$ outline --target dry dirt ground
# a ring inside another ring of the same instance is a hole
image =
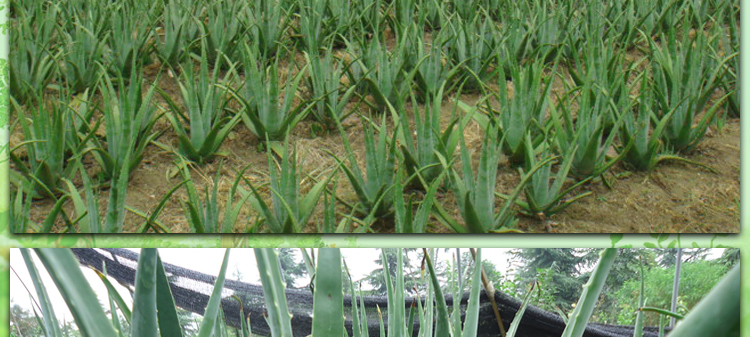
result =
[[[545,220],[521,216],[517,229],[526,232],[596,233],[737,233],[740,228],[740,121],[729,119],[721,130],[712,127],[698,149],[685,157],[716,169],[716,174],[703,168],[678,162],[663,162],[651,173],[628,171],[624,164],[619,163],[605,176],[612,184],[611,190],[598,179],[575,192],[594,192],[560,213]],[[210,186],[220,161],[224,161],[219,186],[220,206],[224,206],[227,195],[239,171],[248,166],[245,177],[256,185],[267,183],[268,155],[259,148],[259,140],[240,122],[220,149],[225,154],[202,166],[191,167],[191,175],[200,194],[205,186]],[[149,215],[165,193],[182,180],[176,168],[175,155],[168,149],[177,147],[176,137],[166,119],[162,118],[155,129],[166,131],[158,141],[163,146],[151,145],[138,169],[133,174],[128,188],[126,205]],[[338,132],[320,133],[312,121],[304,121],[294,129],[290,142],[296,149],[303,177],[302,195],[314,184],[312,177],[324,177],[333,172],[336,165],[331,153],[345,159],[345,152]],[[187,192],[181,187],[167,203],[159,219],[171,233],[191,232],[181,202],[187,201]],[[356,114],[344,121],[344,127],[359,158],[360,166],[364,167],[364,150],[361,121]],[[501,160],[496,190],[508,194],[519,182],[518,173]],[[481,146],[483,131],[473,121],[464,131],[468,148],[475,154]],[[336,178],[338,182],[337,195],[344,202],[355,205],[357,198],[343,173],[338,172]],[[255,221],[257,215],[247,203],[233,232],[245,232]],[[32,218],[39,222],[54,203],[49,200],[37,200],[32,207]],[[442,191],[437,197],[447,212],[459,216],[452,193]],[[159,86],[180,102],[176,80],[167,76],[161,76]],[[136,232],[144,219],[130,212],[126,218],[125,232]],[[322,200],[305,232],[315,232],[322,219]],[[447,123],[455,97],[447,97],[443,104],[443,118]],[[385,222],[371,228],[377,232],[393,232],[393,224]],[[433,218],[433,225],[427,229],[433,232],[449,232]],[[108,190],[100,192],[101,214],[106,208]],[[340,201],[337,205],[338,217],[351,211]],[[11,139],[11,147],[20,140],[20,130],[16,130]],[[465,95],[460,99],[470,103],[477,100],[478,96]],[[146,70],[148,83],[152,83],[156,75]],[[54,231],[66,231],[60,220]],[[163,100],[159,96],[154,102],[166,108]],[[260,190],[269,196],[267,187]],[[502,200],[497,200],[496,207],[500,208]]]

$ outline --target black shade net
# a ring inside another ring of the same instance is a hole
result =
[[[239,328],[243,312],[249,318],[253,334],[270,335],[270,330],[264,318],[265,310],[263,291],[262,286],[226,279],[222,296],[222,305],[227,325]],[[210,297],[216,277],[167,263],[163,263],[177,307],[202,315]],[[107,274],[122,284],[131,287],[135,284],[135,276],[139,254],[125,249],[94,249],[71,249],[82,264],[101,271],[105,262]],[[533,306],[527,306],[516,336],[523,337],[560,337],[565,329],[565,323],[558,314],[545,311]],[[313,295],[309,289],[286,289],[286,296],[291,315],[294,335],[303,337],[311,334],[312,319]],[[478,336],[501,336],[491,304],[486,293],[482,290],[480,304]],[[377,315],[378,306],[385,317],[388,305],[386,296],[365,296],[360,300],[364,303],[368,317],[369,336],[380,336],[380,322]],[[633,326],[589,324],[583,336],[588,337],[618,337],[633,336]],[[522,302],[496,290],[494,297],[505,327],[507,330]],[[643,337],[658,337],[657,327],[645,327]],[[419,299],[424,305],[424,298],[407,297],[404,304],[407,310]],[[344,300],[345,312],[351,313],[351,297],[346,296]],[[348,334],[352,335],[352,319],[348,315],[345,323]],[[461,306],[465,308],[469,295],[468,291],[461,297]],[[453,297],[446,295],[446,301],[450,308],[453,303]],[[415,319],[414,337],[419,329],[419,322]],[[242,303],[242,313],[240,309],[240,303],[234,296],[238,297]],[[383,318],[387,331],[387,317]]]

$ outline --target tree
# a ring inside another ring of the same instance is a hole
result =
[[[560,248],[556,249],[520,249],[511,251],[512,259],[518,266],[516,280],[517,289],[524,291],[526,285],[539,280],[539,274],[546,276],[541,286],[543,291],[548,291],[552,298],[550,306],[557,306],[564,310],[570,309],[571,305],[577,301],[580,295],[582,286],[586,280],[583,274],[586,267],[590,266],[598,256],[594,250],[584,249],[571,249]]]
[[[725,249],[721,256],[717,260],[717,262],[725,265],[730,268],[737,264],[740,260],[740,248],[729,248]]]
[[[676,262],[678,248],[665,248],[661,249],[658,249],[657,252],[659,264],[664,267],[674,267]],[[707,256],[710,251],[710,248],[698,248],[694,249],[682,249],[682,263],[689,262],[699,260],[704,260]]]
[[[387,285],[386,287],[383,265],[382,254],[379,254],[375,262],[381,268],[377,268],[368,274],[363,280],[372,286],[371,294],[378,295],[385,295],[387,292]],[[420,269],[414,265],[412,260],[409,259],[409,253],[417,250],[415,249],[401,249],[402,254],[404,254],[403,262],[404,274],[404,281],[405,289],[411,289],[418,286],[420,277]],[[397,259],[397,249],[383,249],[388,261],[388,268],[392,277],[396,277]],[[421,252],[418,252],[419,261],[421,264]]]
[[[727,266],[714,260],[695,260],[683,264],[681,270],[681,277],[678,301],[678,312],[685,313],[684,307],[689,311],[698,301],[704,297],[729,270]],[[647,300],[646,306],[669,309],[671,304],[671,298],[674,275],[674,269],[657,266],[651,268],[644,273],[646,287],[644,296]],[[620,290],[616,293],[614,300],[619,310],[618,324],[634,324],[640,293],[640,279],[633,279],[624,283]],[[658,325],[658,315],[648,313],[645,321],[647,325]]]
[[[10,310],[10,336],[36,336],[42,334],[42,329],[38,324],[36,319],[31,312],[24,309],[17,304],[12,304]]]
[[[300,257],[298,261],[297,254],[296,255],[297,250],[292,248],[279,248],[278,253],[279,261],[287,289],[295,288],[295,280],[308,275],[307,269]]]

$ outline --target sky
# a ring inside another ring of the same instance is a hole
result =
[[[164,262],[215,276],[219,273],[226,249],[222,248],[161,248],[157,251]],[[11,304],[17,304],[30,311],[32,310],[32,301],[29,296],[29,291],[35,299],[36,292],[19,249],[11,249],[10,262],[11,267],[10,288]],[[226,279],[236,279],[238,272],[241,277],[241,281],[249,283],[260,284],[260,279],[256,266],[254,253],[252,249],[231,249]],[[381,252],[377,249],[367,248],[340,249],[347,264],[353,281],[361,280],[373,270],[379,267],[375,262]],[[55,287],[54,283],[35,254],[31,252],[36,268],[42,277],[56,314],[61,320],[71,321],[72,317],[62,297]],[[496,265],[498,271],[505,272],[509,270],[508,258],[510,249],[491,248],[482,250],[483,260],[488,260]],[[106,288],[95,272],[87,267],[82,267],[82,271],[94,291],[99,297],[101,303],[108,303],[108,296]],[[131,305],[129,291],[111,279],[123,299]],[[440,250],[438,256],[440,260],[451,258],[456,251],[452,248],[447,252]],[[294,286],[300,287],[308,283],[310,279],[298,279]],[[298,250],[295,255],[297,260],[302,263],[301,255]],[[410,253],[411,258],[416,260],[416,253]],[[461,249],[462,254],[470,250]],[[140,249],[131,249],[137,253]],[[363,284],[363,290],[369,289]],[[28,290],[24,289],[24,283]]]

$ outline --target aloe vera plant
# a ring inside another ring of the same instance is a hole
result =
[[[278,52],[285,42],[285,33],[289,26],[291,15],[291,11],[286,7],[279,4],[274,0],[261,0],[255,2],[246,10],[241,12],[242,18],[252,37],[253,43],[257,45],[259,54],[267,61]]]
[[[138,72],[131,72],[128,86],[122,75],[117,77],[116,89],[110,76],[105,73],[104,79],[100,84],[100,90],[104,103],[100,111],[104,117],[106,130],[106,152],[96,138],[92,139],[95,144],[91,148],[95,158],[101,167],[105,179],[112,179],[122,167],[127,167],[128,172],[133,172],[141,161],[149,144],[160,136],[162,132],[154,132],[154,125],[161,116],[151,102],[156,91],[156,85],[151,85],[144,98],[141,90],[145,80]],[[126,160],[126,154],[130,154]]]
[[[500,111],[495,111],[486,100],[486,108],[489,119],[482,114],[478,114],[474,116],[481,125],[487,127],[491,117],[503,141],[502,150],[510,162],[517,165],[523,163],[526,157],[525,137],[530,134],[534,147],[540,143],[544,137],[545,122],[549,103],[549,98],[553,77],[544,77],[544,62],[538,58],[535,62],[530,62],[525,66],[521,66],[509,61],[499,69],[499,91]],[[506,66],[510,71],[510,78],[513,84],[513,96],[509,97],[506,81],[505,70]],[[555,66],[551,69],[553,73],[557,67]]]
[[[445,84],[439,88],[433,102],[429,98],[424,106],[424,110],[421,114],[412,95],[412,106],[414,106],[414,116],[415,124],[414,128],[409,127],[408,122],[401,118],[406,117],[403,113],[399,114],[392,110],[392,118],[398,125],[397,134],[401,152],[403,157],[402,164],[410,177],[409,186],[426,190],[430,184],[438,178],[444,171],[443,166],[453,158],[453,154],[463,133],[464,128],[472,116],[468,114],[460,119],[456,114],[456,109],[458,105],[454,105],[453,112],[454,117],[444,130],[440,132],[440,117],[442,105],[443,92],[445,88]]]
[[[177,315],[175,303],[165,271],[157,250],[153,248],[143,248],[139,257],[136,273],[132,308],[128,308],[106,279],[100,274],[105,285],[109,290],[110,308],[115,308],[115,303],[130,324],[130,336],[184,336]],[[84,276],[76,258],[69,249],[35,249],[36,254],[42,262],[71,311],[80,332],[88,336],[107,336],[114,337],[122,334],[121,329],[116,330],[114,322],[120,320],[115,310],[111,310],[112,320],[108,318],[90,284]],[[203,320],[199,325],[198,337],[220,336],[222,331],[226,332],[220,310],[221,298],[229,256],[229,250],[227,250],[206,307]],[[49,296],[28,252],[24,250],[22,254],[32,274],[40,300],[50,310],[43,310],[48,336],[63,336],[56,322],[56,318],[51,309]]]
[[[326,1],[305,0],[300,3],[300,16],[299,14],[300,23],[299,32],[302,39],[304,51],[309,55],[317,57],[323,44],[324,37],[326,37],[323,28],[324,15],[326,10]]]
[[[352,85],[345,89],[342,96],[340,93],[340,82],[344,66],[341,61],[334,63],[330,47],[321,59],[317,54],[305,54],[309,68],[309,74],[306,83],[312,94],[315,101],[314,106],[311,111],[316,120],[326,126],[335,128],[335,120],[344,120],[356,110],[347,111],[346,106],[355,92],[356,85]]]
[[[527,215],[536,216],[542,218],[546,218],[561,211],[569,206],[576,201],[591,194],[590,191],[582,193],[566,199],[564,198],[577,188],[586,183],[589,179],[582,180],[564,189],[563,188],[569,173],[577,148],[574,147],[567,150],[562,156],[562,162],[557,168],[557,172],[552,174],[552,167],[556,162],[550,161],[539,168],[535,173],[531,174],[531,179],[524,188],[524,193],[526,198],[525,202],[519,202]],[[531,147],[529,135],[524,143],[527,148],[526,157],[525,165],[527,171],[538,165],[539,161],[535,152]],[[548,146],[543,145],[543,149],[540,154],[541,158],[549,158],[552,154]],[[519,168],[521,177],[525,176],[524,170]]]
[[[465,19],[460,16],[454,16],[447,23],[453,33],[453,38],[447,43],[447,51],[455,64],[460,64],[461,71],[460,80],[465,81],[467,90],[480,91],[483,87],[485,82],[491,79],[494,74],[492,70],[497,57],[496,49],[498,45],[496,38],[496,27],[485,11],[480,14],[475,14],[472,19]]]
[[[96,30],[95,24],[80,17],[76,17],[73,24],[74,28],[73,32],[63,32],[63,38],[65,42],[65,51],[62,55],[64,62],[64,72],[65,80],[70,89],[75,93],[84,91],[92,88],[98,83],[101,73],[101,67],[97,64],[103,57],[109,35],[100,36]]]
[[[675,111],[674,109],[660,118],[654,110],[659,108],[654,94],[653,83],[644,72],[641,79],[641,90],[637,102],[633,108],[622,111],[622,123],[619,129],[620,138],[623,143],[632,145],[627,151],[623,145],[620,150],[626,152],[622,160],[635,169],[651,171],[661,162],[665,160],[676,160],[704,167],[710,170],[713,170],[706,166],[671,153],[668,149],[665,149],[662,137],[666,127]]]
[[[652,68],[655,84],[654,88],[658,99],[660,116],[665,115],[671,111],[675,110],[665,128],[662,138],[668,148],[678,152],[687,152],[694,149],[704,137],[707,129],[727,95],[709,104],[713,91],[721,84],[720,79],[724,69],[724,65],[735,55],[729,55],[716,65],[715,69],[711,69],[706,66],[708,55],[701,50],[709,48],[703,34],[697,34],[694,41],[686,33],[679,43],[672,28],[663,38],[666,42],[660,47],[651,42],[651,50],[653,59]],[[706,107],[709,108],[696,124],[696,118]]]
[[[404,102],[409,91],[414,72],[407,73],[407,68],[408,64],[406,56],[405,44],[398,45],[394,51],[389,51],[376,35],[370,42],[365,50],[363,59],[358,61],[364,73],[364,81],[368,86],[368,91],[373,97],[376,103],[377,107],[380,111],[387,111],[388,105],[400,108]]]
[[[176,68],[188,59],[190,51],[194,46],[199,33],[199,23],[194,20],[193,15],[196,15],[195,11],[202,7],[193,4],[194,0],[168,0],[161,2],[163,6],[161,19],[157,21],[162,23],[161,27],[154,26],[155,48],[156,55],[161,61],[161,63],[171,67]]]
[[[496,133],[492,132],[485,132],[485,138],[479,156],[479,164],[476,175],[472,172],[471,163],[471,158],[464,141],[461,141],[461,157],[463,178],[454,169],[450,176],[458,208],[465,222],[465,227],[453,225],[453,230],[460,232],[483,233],[488,231],[513,226],[516,220],[511,207],[510,198],[505,204],[497,215],[494,210],[496,175],[501,152]]]
[[[43,103],[36,107],[31,107],[27,114],[19,115],[17,121],[20,125],[25,141],[12,148],[9,155],[16,168],[20,174],[11,174],[18,184],[31,188],[25,193],[30,193],[34,198],[47,197],[54,197],[62,192],[62,179],[73,177],[75,169],[70,160],[74,156],[79,155],[84,152],[85,139],[93,137],[93,131],[84,136],[80,136],[73,127],[74,113],[62,100],[57,100],[50,103]],[[13,153],[23,147],[26,151],[26,160]],[[24,109],[13,102],[13,108],[18,114]]]
[[[240,121],[240,115],[228,116],[227,104],[229,100],[219,83],[226,82],[227,78],[219,80],[221,59],[217,59],[214,65],[213,73],[209,74],[207,57],[204,44],[198,75],[194,73],[192,63],[188,63],[182,67],[183,72],[182,80],[179,84],[184,106],[184,112],[171,97],[161,89],[157,89],[170,107],[172,114],[166,115],[178,136],[178,144],[180,153],[189,159],[200,164],[209,160],[216,155],[221,145],[232,129]],[[187,122],[189,129],[182,124]],[[231,71],[226,77],[231,76]]]
[[[590,83],[578,88],[581,94],[577,96],[579,107],[575,122],[573,120],[573,115],[567,102],[568,96],[557,105],[562,111],[561,115],[553,106],[552,113],[552,121],[555,132],[553,140],[558,152],[563,154],[566,150],[577,146],[578,150],[574,154],[571,170],[572,175],[577,179],[582,180],[601,175],[625,155],[624,151],[614,158],[607,158],[607,151],[614,142],[617,132],[612,132],[604,138],[605,120],[609,105],[605,95],[590,95],[590,90],[594,90]],[[622,123],[622,116],[614,124],[615,129],[619,128]]]
[[[413,37],[416,41],[414,43],[417,49],[416,58],[416,64],[409,65],[412,67],[417,67],[414,77],[414,83],[419,94],[420,100],[435,99],[440,88],[450,83],[461,70],[459,66],[454,66],[448,63],[449,59],[445,49],[445,45],[449,40],[446,33],[442,30],[433,32],[431,43],[429,45],[423,41],[421,31]]]
[[[52,36],[56,28],[58,10],[51,4],[45,9],[39,1],[32,9],[25,10],[19,7],[15,23],[18,27],[11,36],[10,44],[16,48],[13,53],[9,53],[9,84],[11,97],[21,104],[37,100],[36,104],[41,104],[41,99],[43,92],[54,76],[56,69],[56,60],[61,53],[54,50]],[[33,28],[36,23],[36,32]]]
[[[245,11],[248,4],[243,2],[236,2],[220,1],[207,4],[205,10],[205,20],[201,20],[199,27],[203,40],[206,45],[206,51],[209,62],[215,62],[217,59],[226,57],[233,58],[237,56],[239,49],[242,45],[240,41],[248,29],[238,20],[234,19],[236,14]]]
[[[224,207],[223,217],[220,218],[220,211],[218,195],[221,174],[221,170],[223,162],[220,162],[212,182],[213,186],[210,193],[207,185],[204,190],[204,199],[201,201],[190,174],[188,164],[183,160],[180,164],[180,171],[186,182],[185,186],[188,194],[188,201],[183,203],[188,222],[193,232],[198,233],[231,233],[239,216],[241,210],[245,203],[252,195],[247,193],[243,196],[235,203],[234,197],[237,193],[240,181],[242,180],[242,171],[235,180],[227,195],[226,202]]]
[[[393,202],[392,193],[395,171],[396,143],[395,134],[389,142],[385,120],[385,115],[383,115],[377,140],[375,138],[374,126],[368,123],[372,122],[363,119],[364,126],[365,157],[366,172],[362,170],[357,162],[346,133],[340,123],[338,123],[348,158],[348,166],[340,158],[333,156],[341,167],[352,185],[357,195],[362,215],[371,215],[376,218],[384,217],[390,214]]]
[[[128,6],[121,5],[115,11],[116,14],[112,16],[112,33],[108,41],[106,53],[109,60],[110,66],[108,70],[114,75],[126,77],[130,77],[133,72],[139,73],[143,65],[148,61],[147,56],[150,54],[152,46],[149,41],[153,36],[153,29],[149,26],[152,20],[143,20],[142,13],[137,8]]]
[[[303,198],[300,192],[300,175],[297,169],[296,151],[291,151],[286,144],[281,155],[281,163],[277,164],[274,159],[272,151],[268,151],[268,160],[270,172],[270,186],[273,209],[265,202],[257,188],[248,179],[242,178],[250,187],[254,198],[249,199],[250,204],[263,217],[262,221],[272,233],[301,233],[308,222],[327,184],[333,175],[325,179],[320,179],[308,192]]]
[[[296,126],[309,112],[314,105],[303,102],[294,107],[292,105],[299,84],[305,72],[303,68],[285,84],[283,102],[279,104],[278,67],[278,58],[267,68],[257,49],[246,44],[242,50],[243,68],[245,76],[241,94],[238,90],[228,88],[229,93],[242,104],[242,111],[235,116],[241,116],[243,122],[253,134],[262,140],[278,141],[283,139],[286,134]]]

